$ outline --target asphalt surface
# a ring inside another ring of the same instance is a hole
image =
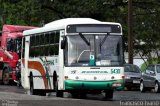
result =
[[[15,86],[8,86],[0,85],[0,106],[160,106],[160,93],[156,93],[152,92],[149,91],[145,93],[141,93],[140,91],[116,91],[114,92],[114,96],[112,101],[104,101],[103,98],[104,97],[101,93],[101,95],[90,95],[88,94],[86,99],[82,99],[66,98],[68,97],[61,98],[55,97],[55,93],[52,93],[47,96],[42,96],[30,95],[26,94],[25,90],[23,88],[19,88]]]

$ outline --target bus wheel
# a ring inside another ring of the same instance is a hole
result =
[[[104,99],[107,100],[112,100],[113,98],[113,90],[107,90],[109,91],[105,91],[105,95]]]
[[[31,73],[30,78],[30,95],[37,95],[36,89],[35,91],[33,85],[34,85],[33,80],[33,75]]]
[[[78,98],[79,95],[75,92],[70,92],[72,98]]]
[[[80,94],[80,98],[83,99],[87,98],[86,93],[87,92],[81,92]]]
[[[57,76],[56,72],[54,72],[53,77],[53,88],[55,92],[57,88],[56,89],[57,85]]]
[[[59,90],[58,89],[58,82],[56,80],[56,97],[63,97],[63,92]]]
[[[8,68],[4,69],[2,79],[2,81],[4,85],[8,85],[9,83],[9,73],[7,69]]]
[[[44,91],[40,91],[39,94],[41,96],[46,96],[46,92]]]

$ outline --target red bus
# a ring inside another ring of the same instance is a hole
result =
[[[26,26],[10,25],[3,25],[3,28],[1,33],[0,42],[1,40],[0,45],[0,81],[4,84],[6,85],[17,80],[16,75],[16,67],[21,56],[20,57],[21,51],[21,47],[22,43],[21,45],[23,35],[22,34],[24,30],[27,30],[32,29],[37,27]]]

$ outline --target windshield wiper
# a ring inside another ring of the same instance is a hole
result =
[[[80,37],[84,40],[87,45],[90,46],[90,42],[84,37],[85,36],[81,34],[83,33],[79,33]]]
[[[100,47],[102,47],[102,46],[106,40],[109,35],[109,33],[107,33],[107,34],[103,39],[101,43],[100,41]]]
[[[109,34],[108,32],[106,36],[105,34],[105,36],[102,41],[101,43],[101,40],[99,46],[100,50],[100,54],[101,54],[101,50],[102,46],[106,40],[109,35]]]

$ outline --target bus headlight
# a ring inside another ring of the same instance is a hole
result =
[[[68,79],[68,76],[63,77],[66,79]]]
[[[78,80],[80,78],[77,76],[74,78]]]
[[[125,79],[130,79],[130,77],[129,76],[125,76]]]

